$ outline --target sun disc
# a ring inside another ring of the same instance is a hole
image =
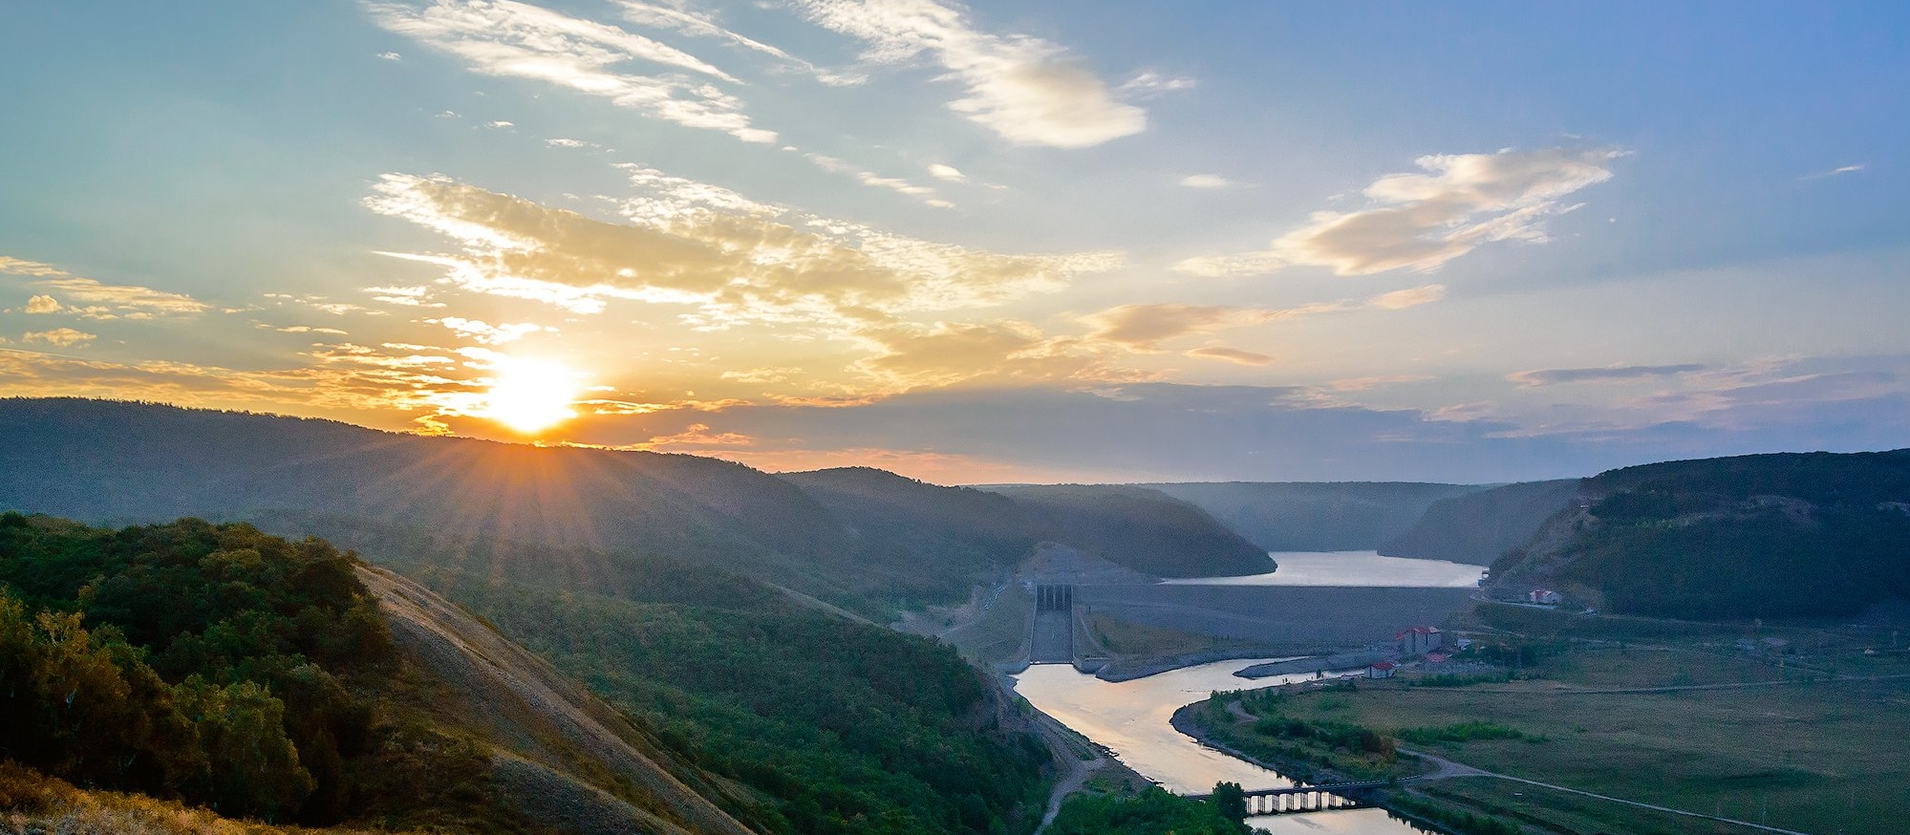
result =
[[[510,359],[499,365],[485,401],[484,416],[522,434],[535,434],[577,416],[571,407],[581,390],[576,373],[559,364],[540,360]]]

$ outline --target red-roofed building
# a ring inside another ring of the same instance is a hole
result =
[[[1395,634],[1395,639],[1401,652],[1407,655],[1420,655],[1443,646],[1443,633],[1438,628],[1429,626],[1415,626]]]
[[[1369,679],[1381,679],[1393,677],[1398,666],[1395,662],[1387,661],[1381,661],[1375,663],[1370,666],[1367,674]]]
[[[1429,664],[1441,664],[1446,662],[1451,659],[1448,654],[1441,652],[1427,652],[1424,661]]]

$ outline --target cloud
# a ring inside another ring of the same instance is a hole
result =
[[[274,328],[278,332],[299,334],[312,333],[330,335],[347,335],[346,331],[334,328],[299,325]]]
[[[1009,321],[977,324],[938,322],[928,326],[900,323],[864,328],[857,335],[879,346],[880,354],[855,363],[854,368],[889,393],[926,387],[937,388],[961,384],[1021,385],[1057,381],[1112,381],[1135,378],[1107,368],[1089,345],[1065,338],[1051,339],[1029,323]]]
[[[1265,273],[1291,266],[1326,266],[1339,275],[1362,275],[1397,269],[1430,272],[1486,243],[1499,241],[1546,242],[1544,220],[1578,208],[1561,202],[1567,195],[1612,178],[1610,163],[1624,154],[1614,149],[1583,150],[1553,148],[1522,152],[1504,150],[1494,154],[1428,155],[1416,161],[1422,172],[1393,174],[1378,178],[1363,191],[1373,207],[1349,212],[1324,211],[1313,214],[1308,223],[1275,239],[1268,250],[1186,259],[1175,266],[1181,272],[1206,276],[1226,276]]]
[[[1203,189],[1224,189],[1239,186],[1238,182],[1213,174],[1194,174],[1183,177],[1178,183],[1182,186]]]
[[[915,184],[904,179],[887,177],[862,169],[835,157],[816,153],[804,153],[803,156],[825,170],[851,176],[864,185],[890,189],[906,195],[915,196],[933,195],[936,191],[932,188]],[[953,205],[946,201],[924,200],[931,204],[941,203],[945,208]]]
[[[530,79],[549,83],[636,109],[653,117],[691,127],[725,132],[747,142],[774,142],[775,132],[752,127],[740,100],[685,72],[740,85],[736,78],[686,52],[614,26],[567,16],[544,8],[508,0],[436,0],[428,4],[377,2],[368,5],[373,20],[385,29],[465,60],[473,71],[489,75]],[[663,66],[665,75],[645,75],[618,69],[632,61]]]
[[[552,138],[544,140],[545,144],[552,147],[573,148],[582,148],[592,144],[581,140],[566,138]]]
[[[97,338],[95,334],[86,333],[70,328],[63,327],[45,331],[23,333],[22,341],[28,343],[40,342],[58,347],[65,348],[89,342]]]
[[[1137,96],[1152,97],[1168,93],[1191,89],[1197,86],[1197,82],[1192,78],[1167,76],[1155,71],[1144,71],[1118,87],[1118,92]]]
[[[485,127],[496,129],[508,129],[516,127],[513,122],[505,120],[495,120],[486,123]]]
[[[472,339],[481,344],[492,345],[503,344],[515,341],[528,334],[542,331],[555,333],[557,329],[530,323],[509,323],[498,325],[492,325],[482,321],[455,317],[445,317],[440,319],[427,319],[426,322],[439,325]]]
[[[1604,382],[1689,374],[1707,370],[1707,366],[1700,364],[1678,364],[1674,365],[1638,366],[1623,365],[1588,368],[1544,369],[1521,371],[1508,375],[1507,379],[1525,387],[1534,387],[1585,382]]]
[[[809,216],[751,201],[726,190],[635,168],[632,181],[649,191],[622,206],[627,223],[612,223],[438,177],[386,174],[365,204],[374,211],[437,231],[462,247],[458,254],[387,253],[445,267],[447,281],[472,292],[542,301],[578,313],[598,313],[613,298],[686,306],[685,322],[717,330],[745,322],[808,323],[836,332],[886,322],[900,313],[987,307],[1034,293],[1060,289],[1075,275],[1110,270],[1125,262],[1119,254],[1007,255],[918,240],[851,223]]]
[[[644,26],[671,30],[690,36],[718,39],[778,59],[783,67],[793,68],[811,76],[821,83],[832,86],[851,86],[863,83],[867,77],[859,73],[826,69],[794,56],[780,48],[743,35],[722,26],[713,14],[689,11],[677,5],[664,5],[627,0],[616,0],[623,9],[625,20]]]
[[[1444,298],[1446,287],[1438,284],[1431,284],[1377,295],[1368,301],[1370,305],[1377,308],[1389,310],[1404,309],[1434,302]]]
[[[1821,179],[1865,171],[1866,165],[1862,163],[1857,163],[1819,172],[1808,174],[1799,179],[1807,181]]]
[[[963,11],[926,0],[797,0],[797,6],[821,26],[871,43],[863,58],[876,63],[900,63],[927,53],[966,87],[966,95],[949,103],[948,107],[1014,143],[1067,148],[1088,147],[1144,131],[1147,114],[1140,108],[1120,102],[1101,79],[1069,57],[1061,46],[1029,36],[987,34],[972,27]]]
[[[1216,359],[1247,366],[1266,366],[1275,361],[1273,357],[1263,354],[1221,346],[1207,346],[1186,351],[1186,355],[1192,357]]]
[[[1083,321],[1095,327],[1089,338],[1118,344],[1131,350],[1149,352],[1160,350],[1159,343],[1182,336],[1206,333],[1223,328],[1265,321],[1263,311],[1223,307],[1179,304],[1133,304],[1120,306],[1083,317]]]
[[[1082,317],[1081,321],[1093,327],[1088,339],[1118,345],[1130,351],[1146,353],[1162,352],[1161,343],[1185,336],[1210,333],[1224,329],[1286,321],[1309,316],[1373,309],[1394,310],[1432,302],[1442,297],[1444,288],[1438,284],[1381,294],[1365,301],[1345,300],[1313,303],[1285,309],[1247,308],[1161,303],[1122,305]],[[1188,352],[1192,355],[1207,356],[1211,355]]]
[[[400,53],[390,51],[380,53],[375,57],[389,61],[402,61],[403,57]]]
[[[927,171],[935,178],[950,182],[966,182],[969,178],[963,172],[949,165],[937,163],[928,166]]]
[[[7,273],[19,275],[51,277],[64,277],[70,275],[65,271],[53,265],[5,256],[0,256],[0,273]]]
[[[149,319],[165,315],[191,315],[209,310],[210,306],[188,296],[136,285],[108,285],[93,279],[75,276],[65,270],[50,264],[0,256],[0,272],[31,276],[41,279],[30,283],[65,297],[68,302],[77,302],[79,306],[64,306],[51,294],[37,294],[30,298],[24,313],[50,313],[63,310],[88,319]]]

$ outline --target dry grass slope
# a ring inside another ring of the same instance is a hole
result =
[[[496,757],[492,776],[507,797],[537,800],[523,811],[571,826],[594,822],[586,831],[637,831],[678,835],[753,835],[750,830],[661,765],[663,754],[615,710],[533,654],[506,639],[462,609],[415,583],[383,569],[361,567],[358,575],[379,601],[395,640],[414,659],[460,694],[461,704],[440,706],[464,727],[511,754]]]

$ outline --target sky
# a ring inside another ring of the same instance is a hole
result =
[[[1910,447],[1910,48],[1910,8],[1897,3],[1320,3],[863,0],[403,0],[203,3],[26,3],[0,10],[0,397],[87,396],[330,418],[389,430],[716,456],[777,472],[864,464],[935,482],[1422,480],[1477,483],[1576,476],[1654,460],[1770,452]]]

